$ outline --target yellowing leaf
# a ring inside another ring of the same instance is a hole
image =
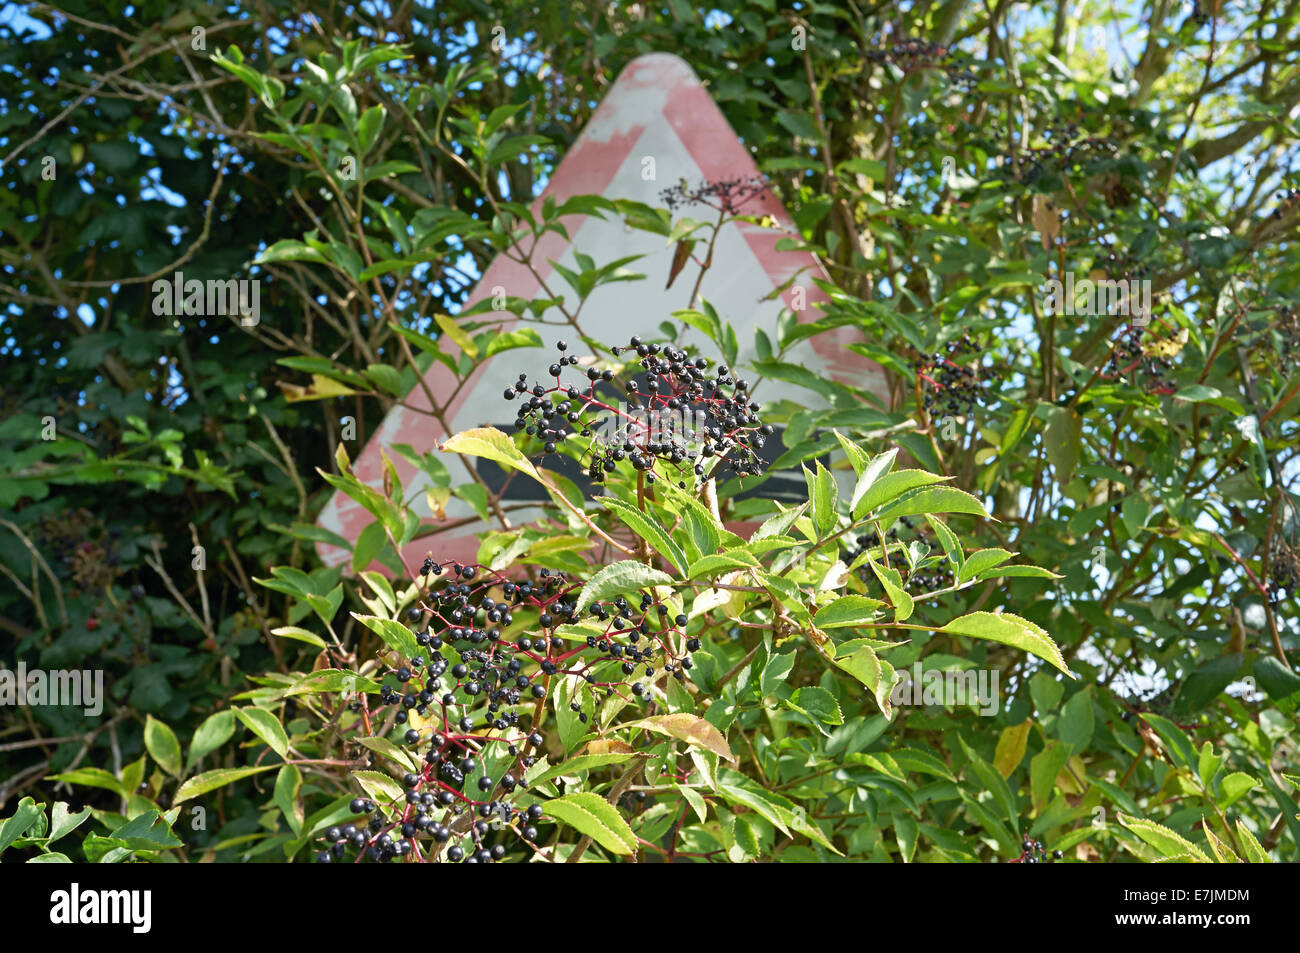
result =
[[[736,758],[732,753],[725,739],[715,726],[703,719],[687,713],[675,713],[650,717],[629,723],[624,727],[641,728],[680,739],[690,744],[702,747],[728,760],[736,762]]]
[[[472,338],[449,316],[442,314],[437,314],[433,316],[441,331],[462,349],[467,354],[472,358],[477,358],[478,353],[477,348]]]
[[[443,442],[440,448],[444,451],[486,458],[504,466],[521,471],[541,482],[541,478],[534,466],[517,447],[509,436],[493,427],[471,429],[452,436]]]
[[[995,767],[1004,778],[1009,778],[1024,758],[1031,722],[1027,719],[1020,724],[1003,729],[998,740],[993,761]]]
[[[313,374],[313,381],[309,388],[278,381],[276,382],[287,402],[295,402],[325,399],[342,396],[348,396],[357,393],[354,389],[338,381],[320,374]]]

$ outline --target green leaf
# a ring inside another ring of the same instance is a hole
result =
[[[395,762],[408,771],[418,771],[417,765],[409,753],[384,737],[357,737],[356,741],[365,747]]]
[[[1132,831],[1145,842],[1153,847],[1165,858],[1179,858],[1190,855],[1195,860],[1204,863],[1209,863],[1209,858],[1196,846],[1168,828],[1151,821],[1130,816],[1120,811],[1118,818],[1122,825]]]
[[[854,494],[856,501],[853,505],[852,513],[854,520],[859,520],[879,507],[896,499],[911,490],[941,482],[952,478],[938,475],[917,469],[906,469],[887,473],[863,487],[863,479],[860,479]],[[891,457],[881,465],[892,463]],[[871,472],[869,468],[864,474],[864,478]]]
[[[405,660],[419,654],[419,646],[413,633],[402,623],[379,617],[352,612],[351,615],[378,635],[389,648],[396,652]]]
[[[805,502],[794,508],[781,512],[765,521],[754,533],[751,537],[751,541],[771,537],[782,536],[795,523],[808,507],[808,503]]]
[[[969,493],[952,487],[929,487],[913,493],[874,516],[873,520],[884,526],[903,516],[928,515],[935,513],[962,513],[991,518],[981,502]]]
[[[681,548],[669,535],[666,529],[652,513],[639,510],[634,506],[617,499],[606,497],[599,497],[597,501],[613,512],[642,539],[648,543],[661,554],[681,573],[686,573],[688,564],[687,557]]]
[[[635,853],[639,844],[630,827],[616,809],[598,795],[590,792],[579,792],[543,802],[542,807],[545,814],[569,825],[615,854],[628,855]]]
[[[1242,772],[1234,772],[1224,777],[1220,783],[1217,803],[1220,809],[1226,809],[1251,790],[1261,786],[1259,780]]]
[[[892,719],[893,711],[892,703],[889,697],[895,683],[895,674],[892,666],[881,660],[870,646],[862,645],[846,657],[834,659],[834,664],[838,667],[852,675],[868,688],[886,719]]]
[[[352,772],[352,776],[361,786],[372,800],[382,803],[394,803],[404,800],[404,791],[401,785],[391,777],[378,771],[368,770],[361,770]]]
[[[977,577],[981,573],[1000,565],[1016,554],[998,548],[978,550],[967,556],[957,575],[958,584]]]
[[[1053,407],[1049,414],[1043,437],[1046,456],[1055,470],[1058,482],[1063,485],[1071,479],[1079,460],[1082,443],[1082,419],[1073,409],[1061,407]]]
[[[301,773],[295,765],[284,764],[278,773],[273,792],[273,801],[281,810],[295,835],[301,834],[305,816],[304,806],[301,798],[302,778]]]
[[[1272,863],[1271,859],[1253,834],[1246,826],[1243,818],[1237,818],[1238,841],[1247,860],[1252,863]]]
[[[81,825],[91,813],[91,808],[87,807],[76,813],[70,812],[68,804],[60,801],[54,804],[51,811],[50,829],[47,839],[47,844],[55,842]]]
[[[1092,737],[1094,729],[1094,717],[1091,694],[1085,689],[1075,693],[1065,707],[1057,726],[1057,732],[1060,739],[1071,746],[1073,753],[1080,753],[1084,751]]]
[[[649,586],[668,585],[672,583],[672,578],[660,571],[633,560],[624,560],[603,567],[584,585],[575,611],[580,614],[595,602],[608,600],[619,595],[625,595]]]
[[[817,720],[827,724],[838,725],[843,724],[843,715],[837,701],[829,691],[815,686],[808,686],[796,690],[791,697],[790,702],[801,711]]]
[[[235,730],[235,716],[233,711],[225,710],[214,714],[205,719],[195,731],[190,743],[190,749],[187,761],[187,767],[193,767],[201,758],[218,748],[231,738]]]
[[[1300,692],[1300,676],[1286,668],[1276,657],[1270,655],[1258,658],[1254,665],[1254,673],[1262,690],[1277,703],[1288,699]]]
[[[171,801],[174,805],[250,776],[281,767],[278,763],[251,767],[231,768],[208,771],[187,780],[180,787]]]
[[[361,156],[365,155],[374,145],[382,129],[386,111],[382,105],[375,105],[365,110],[360,117],[357,124],[357,135]]]
[[[543,343],[539,333],[529,327],[504,333],[496,333],[491,336],[484,351],[485,357],[490,357],[502,351],[519,348],[532,347],[542,347]]]
[[[271,630],[271,634],[278,637],[291,639],[306,643],[322,649],[327,647],[326,642],[319,636],[305,629],[295,626],[282,626]]]
[[[900,622],[906,621],[912,614],[914,609],[914,602],[912,598],[902,587],[901,578],[897,570],[880,566],[872,557],[868,556],[867,561],[883,588],[894,610],[895,621]]]
[[[1183,730],[1171,720],[1153,713],[1142,713],[1140,717],[1156,731],[1170,756],[1178,760],[1190,770],[1196,770],[1197,759],[1191,741]]]
[[[106,789],[117,793],[124,798],[130,793],[116,776],[100,768],[86,767],[52,776],[46,780],[62,781],[66,783]]]
[[[274,715],[260,707],[235,708],[235,714],[243,724],[282,758],[286,758],[288,753],[288,738],[283,727]]]
[[[833,474],[818,461],[815,465],[816,469],[815,475],[803,467],[808,489],[813,521],[818,530],[820,536],[824,536],[836,523],[838,519],[835,508],[838,497],[838,490]]]
[[[343,669],[317,669],[300,678],[289,688],[283,691],[284,696],[315,693],[349,692],[378,693],[381,684],[373,679],[357,675],[354,671]]]
[[[898,453],[898,447],[875,456],[860,472],[851,497],[850,510],[856,520],[860,514],[859,503],[883,475],[889,472]]]
[[[758,560],[744,550],[735,550],[725,554],[712,554],[704,555],[689,566],[686,578],[691,579],[710,577],[719,573],[733,571],[739,569],[761,569],[762,567]]]
[[[877,610],[885,604],[881,601],[858,595],[847,595],[837,599],[820,609],[814,617],[814,623],[819,630],[860,626],[873,621],[877,618]]]
[[[527,782],[530,787],[535,787],[556,777],[565,776],[575,776],[592,769],[625,762],[636,755],[627,753],[608,753],[604,754],[594,754],[580,755],[545,770],[536,777],[528,778]]]
[[[1042,658],[1072,678],[1079,677],[1070,671],[1057,645],[1043,629],[1030,621],[1008,613],[995,613],[979,611],[967,614],[951,621],[936,631],[984,639],[1012,646]]]
[[[1035,815],[1041,814],[1048,802],[1058,776],[1067,763],[1072,753],[1072,747],[1067,743],[1056,739],[1048,742],[1044,749],[1031,759],[1030,770],[1031,792]]]
[[[1004,776],[994,765],[986,761],[967,745],[964,738],[959,735],[959,741],[968,759],[970,767],[985,789],[994,797],[1002,811],[1002,816],[1010,820],[1017,833],[1019,832],[1019,813],[1013,793]]]
[[[25,797],[20,800],[16,811],[12,817],[8,818],[0,828],[0,854],[6,849],[18,838],[27,832],[44,814],[43,807],[36,804],[33,798]]]
[[[181,748],[176,736],[170,727],[148,715],[144,730],[144,742],[151,757],[166,771],[174,777],[181,777]]]

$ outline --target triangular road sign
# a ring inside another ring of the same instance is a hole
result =
[[[625,68],[532,208],[536,216],[549,195],[560,205],[573,195],[596,194],[663,207],[662,190],[683,180],[691,184],[758,177],[755,163],[691,68],[676,55],[658,53],[641,56]],[[778,240],[796,232],[785,209],[770,191],[762,190],[741,205],[743,214],[772,217],[775,229],[732,221],[720,231],[700,292],[736,330],[742,367],[755,358],[753,330],[762,327],[772,339],[780,312],[788,308],[802,321],[816,320],[825,295],[810,280],[826,276],[809,253],[777,250]],[[545,235],[532,261],[552,295],[575,299],[549,262],[575,269],[574,250],[595,257],[597,266],[627,255],[644,255],[630,267],[646,279],[598,286],[581,310],[584,331],[608,344],[626,344],[633,333],[655,338],[659,324],[689,305],[697,270],[692,264],[670,288],[664,286],[673,264],[674,248],[659,235],[629,227],[612,217],[577,216],[564,221],[573,243],[552,232]],[[577,342],[572,327],[527,323],[541,334],[546,350],[511,351],[485,361],[461,388],[447,367],[434,362],[424,379],[437,400],[456,393],[447,411],[448,433],[431,416],[400,406],[392,408],[353,465],[354,475],[375,488],[382,486],[382,447],[396,466],[408,498],[427,521],[434,518],[425,501],[426,476],[390,449],[395,444],[408,444],[420,452],[432,450],[451,433],[491,424],[509,432],[515,409],[502,395],[524,369],[533,381],[556,356],[555,341]],[[879,366],[845,347],[860,339],[856,331],[844,327],[799,343],[782,358],[821,375],[884,394],[884,376]],[[530,299],[544,292],[536,276],[518,263],[499,255],[487,269],[466,306],[498,294]],[[417,566],[430,550],[438,560],[475,561],[480,526],[470,524],[413,541],[402,552],[407,566]],[[319,516],[319,525],[354,541],[374,517],[348,497],[337,491]],[[807,406],[814,395],[801,387],[764,380],[760,400],[788,399]],[[324,542],[317,547],[326,565],[343,565],[349,554]],[[523,324],[509,311],[476,315],[481,322],[499,319],[502,332]],[[456,457],[445,457],[454,486],[471,480]],[[715,348],[692,328],[678,342],[703,344],[702,353],[716,359]],[[446,508],[448,521],[472,514],[468,506],[453,498]],[[430,404],[418,384],[404,402],[427,411]],[[514,513],[514,526],[536,519],[539,511]],[[796,275],[795,282],[773,300],[761,300]],[[703,220],[706,215],[686,209],[684,213]]]

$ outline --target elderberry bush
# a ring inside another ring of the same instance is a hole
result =
[[[523,796],[529,774],[544,752],[543,726],[549,714],[558,718],[556,696],[548,691],[553,678],[575,675],[580,682],[566,705],[582,726],[590,721],[583,702],[617,696],[632,706],[648,701],[652,682],[666,676],[682,682],[702,641],[686,633],[688,618],[648,592],[633,591],[595,602],[579,613],[577,595],[582,586],[562,573],[541,569],[536,580],[518,579],[480,567],[441,563],[428,558],[421,567],[421,580],[438,582],[418,608],[422,627],[414,636],[418,653],[389,660],[376,705],[364,695],[352,710],[421,760],[419,770],[403,774],[404,796],[384,805],[365,797],[351,801],[351,811],[365,820],[327,830],[318,860],[431,860],[486,862],[525,857],[537,848],[543,812],[535,795]]]

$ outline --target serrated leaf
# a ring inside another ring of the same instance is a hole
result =
[[[271,634],[278,637],[288,638],[307,643],[323,649],[327,647],[326,642],[319,636],[305,629],[295,626],[282,626],[271,630]]]
[[[351,615],[380,637],[389,648],[396,652],[405,660],[419,654],[419,647],[411,630],[401,623],[389,619],[352,612]]]
[[[880,480],[883,475],[888,473],[899,451],[897,447],[871,458],[870,462],[861,470],[851,496],[850,505],[850,512],[854,514],[854,519],[858,518],[860,502],[866,493]]]
[[[998,566],[1012,558],[1015,554],[1001,548],[980,549],[967,556],[957,576],[958,583],[964,582],[977,576],[981,573]]]
[[[1242,772],[1233,772],[1224,777],[1220,783],[1219,788],[1218,805],[1221,810],[1230,806],[1251,790],[1261,786],[1259,780]]]
[[[642,539],[648,543],[661,554],[681,573],[686,573],[688,562],[686,555],[678,544],[673,540],[664,527],[652,513],[642,511],[631,505],[620,500],[608,497],[600,497],[597,501],[613,512]]]
[[[174,805],[250,776],[282,767],[278,764],[251,767],[217,769],[206,772],[189,779],[180,786],[172,800]]]
[[[944,481],[952,478],[934,474],[920,469],[905,469],[884,474],[873,481],[860,494],[855,490],[855,501],[852,511],[853,518],[857,520],[912,490]],[[861,478],[858,486],[862,486]]]
[[[891,523],[896,519],[903,516],[928,515],[936,513],[962,513],[991,518],[981,502],[969,493],[952,487],[929,487],[912,493],[895,503],[887,507],[873,518],[883,526]]]
[[[624,560],[603,567],[584,585],[575,611],[578,615],[595,602],[603,601],[651,586],[669,585],[674,581],[668,575],[634,560]]]
[[[393,803],[403,801],[404,793],[402,786],[392,778],[380,772],[371,770],[352,771],[352,776],[361,786],[371,798],[377,802]]]
[[[762,568],[757,559],[744,550],[736,550],[725,554],[707,554],[690,564],[687,573],[687,579],[694,579],[740,569],[758,569]]]
[[[1130,816],[1120,811],[1118,818],[1122,825],[1132,831],[1145,842],[1153,847],[1165,858],[1190,857],[1201,863],[1209,863],[1208,857],[1196,846],[1168,828],[1151,821]]]
[[[1243,853],[1248,861],[1252,863],[1269,863],[1273,862],[1257,839],[1245,825],[1243,819],[1238,818],[1237,823],[1238,840]]]
[[[543,802],[542,807],[545,814],[569,825],[615,854],[630,855],[636,851],[638,844],[634,833],[616,809],[598,795],[590,792],[579,792]]]
[[[518,470],[527,474],[540,482],[544,482],[533,465],[522,453],[508,435],[493,427],[471,429],[452,436],[442,443],[441,447],[443,451],[485,458],[509,468]]]
[[[252,707],[234,709],[237,718],[282,758],[286,758],[288,753],[288,738],[283,727],[273,714],[263,709]]]
[[[1043,629],[1030,621],[1008,613],[995,613],[979,611],[967,614],[951,621],[935,631],[990,640],[1015,647],[1044,659],[1061,671],[1073,678],[1079,677],[1070,671],[1057,645]]]
[[[552,766],[534,778],[527,779],[529,786],[537,786],[553,778],[563,776],[574,776],[591,769],[625,762],[634,756],[630,753],[603,753],[599,754],[584,754],[571,758],[560,764]]]
[[[875,562],[874,558],[868,555],[867,561],[876,577],[883,587],[894,610],[895,621],[904,622],[911,616],[914,610],[914,602],[911,596],[902,588],[901,579],[898,575],[896,570],[886,569]]]
[[[91,767],[86,767],[52,776],[45,780],[61,781],[66,783],[106,789],[117,793],[124,798],[130,793],[116,776],[102,769]]]
[[[641,728],[673,737],[693,745],[704,748],[732,762],[737,762],[721,732],[712,724],[704,719],[688,713],[674,713],[645,718],[620,726],[633,729]]]
[[[837,518],[835,507],[838,496],[838,490],[833,474],[818,461],[815,465],[815,473],[803,467],[807,483],[813,522],[822,537],[836,524]]]
[[[231,738],[234,733],[236,720],[233,710],[225,710],[214,714],[205,719],[195,731],[190,743],[190,749],[187,761],[187,767],[192,767],[203,757],[219,747]]]
[[[878,609],[885,605],[881,601],[858,595],[845,595],[821,608],[814,617],[814,623],[820,629],[844,628],[863,625],[875,620]]]
[[[144,742],[151,757],[169,774],[178,778],[181,773],[181,751],[179,741],[170,727],[148,714],[144,730]]]
[[[838,703],[830,692],[815,686],[807,686],[796,690],[789,700],[803,712],[824,723],[834,725],[843,724],[843,716]]]

